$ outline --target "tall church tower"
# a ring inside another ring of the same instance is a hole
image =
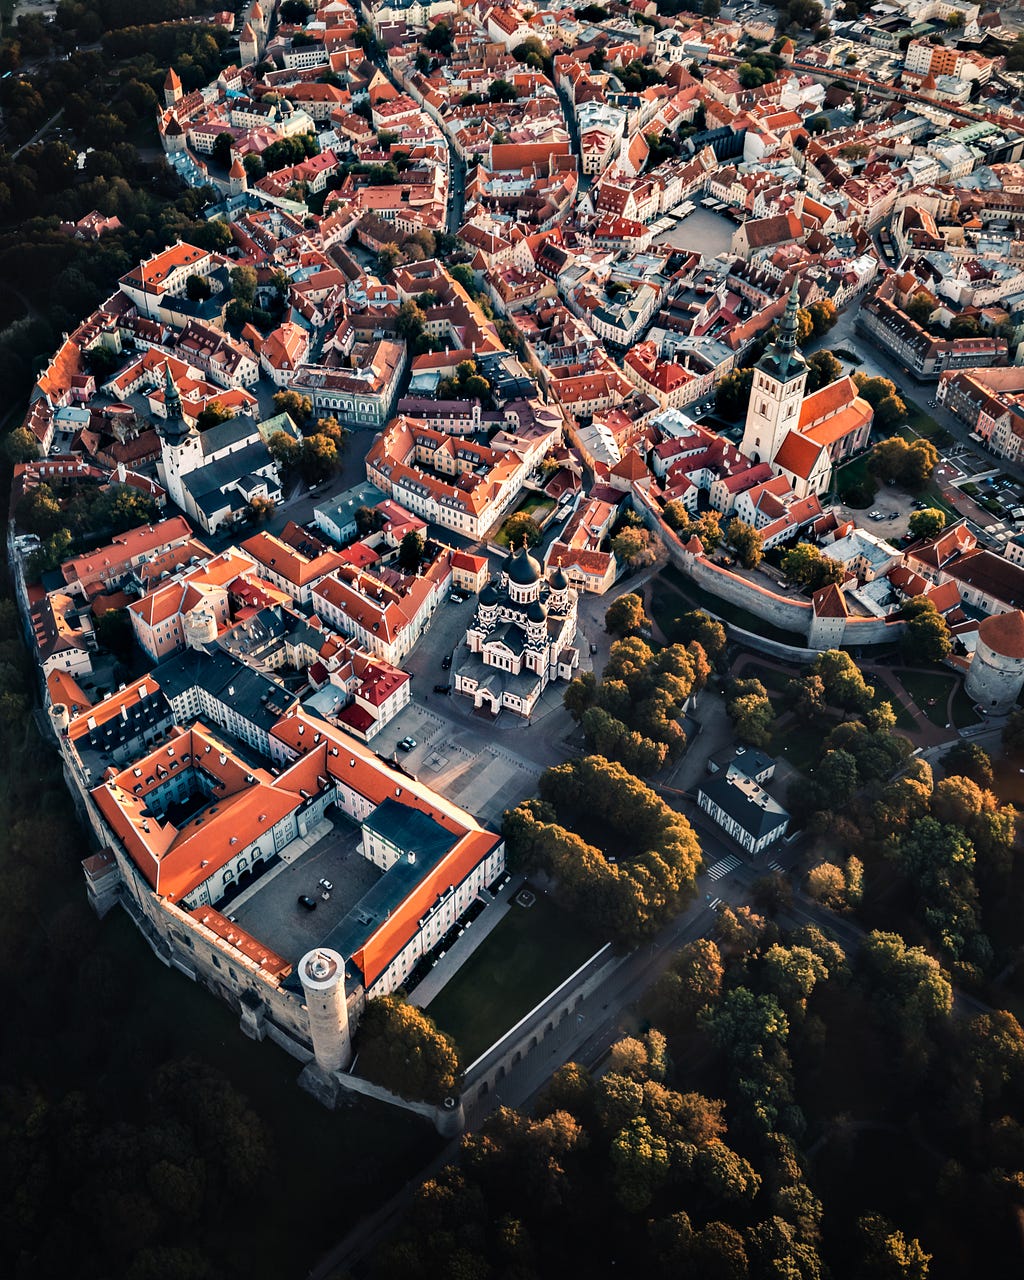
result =
[[[799,298],[798,282],[794,281],[776,341],[770,346],[755,367],[741,450],[756,462],[772,462],[789,431],[798,428],[808,370],[805,362],[797,347]]]
[[[165,364],[164,400],[166,417],[156,425],[161,441],[161,479],[172,501],[183,509],[187,509],[181,479],[197,469],[203,464],[203,453],[198,432],[188,425],[184,419],[180,395],[176,386],[168,360]]]

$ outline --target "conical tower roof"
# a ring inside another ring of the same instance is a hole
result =
[[[767,350],[757,366],[764,372],[781,381],[790,381],[806,372],[806,364],[797,344],[799,325],[799,295],[798,280],[795,278],[781,322],[776,340]]]
[[[158,430],[163,438],[171,443],[178,443],[190,433],[190,429],[184,421],[180,396],[172,374],[169,359],[165,364],[164,394],[165,420]]]

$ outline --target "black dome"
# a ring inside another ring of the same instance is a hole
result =
[[[507,565],[506,571],[510,580],[518,585],[527,586],[539,581],[541,574],[541,567],[538,561],[531,555],[524,546],[511,557]]]
[[[539,622],[545,621],[548,615],[547,607],[541,601],[532,601],[527,608],[527,616],[530,621]]]
[[[550,585],[553,590],[560,592],[568,589],[569,583],[566,575],[560,564],[558,565],[549,580]]]
[[[499,598],[498,591],[492,583],[488,583],[481,591],[479,597],[479,601],[481,605],[488,606],[496,604]]]

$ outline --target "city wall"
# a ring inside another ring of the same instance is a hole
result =
[[[814,614],[810,602],[782,596],[707,559],[687,551],[678,537],[664,521],[654,499],[635,486],[632,491],[633,505],[651,533],[661,541],[672,564],[683,574],[716,598],[741,608],[767,623],[808,639],[807,649],[762,637],[721,618],[730,633],[752,647],[766,653],[796,661],[811,661],[821,649],[830,647],[837,642],[834,638],[815,647],[812,641]],[[880,618],[849,617],[846,621],[840,643],[846,646],[867,646],[893,643],[902,634],[903,624]]]

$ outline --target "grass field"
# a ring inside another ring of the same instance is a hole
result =
[[[944,727],[948,723],[947,708],[948,698],[956,679],[953,675],[938,671],[928,672],[914,670],[896,669],[892,673],[900,682],[920,709],[932,722],[940,727]]]
[[[543,494],[530,492],[513,514],[524,513],[532,518],[539,526],[554,508],[555,504]],[[496,536],[495,541],[502,546],[509,546],[504,524]]]
[[[526,909],[513,902],[510,911],[425,1010],[458,1043],[465,1066],[474,1060],[598,950],[602,944],[538,890],[535,905]]]

